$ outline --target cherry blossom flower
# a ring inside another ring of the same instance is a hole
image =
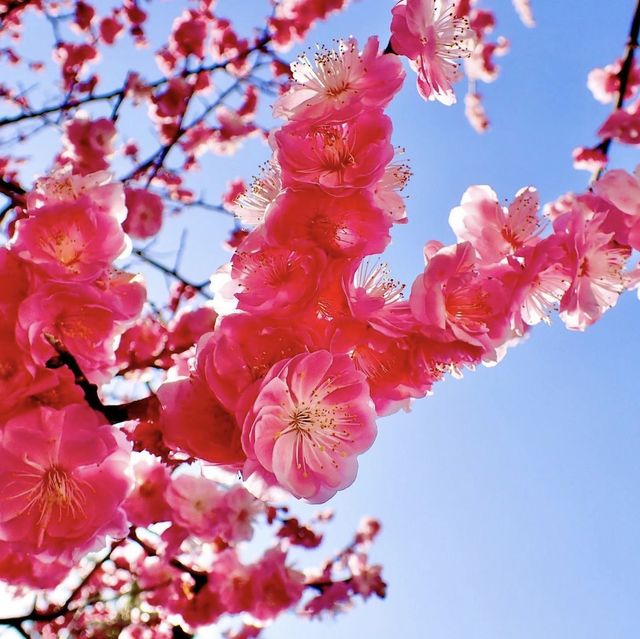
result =
[[[126,188],[125,192],[127,216],[123,224],[124,231],[131,237],[135,239],[146,239],[152,237],[158,233],[162,227],[163,215],[163,204],[161,198],[145,189],[138,189]]]
[[[536,189],[529,187],[521,189],[507,210],[499,204],[497,195],[487,186],[473,186],[466,190],[459,205],[450,212],[449,222],[459,241],[469,241],[482,259],[488,262],[498,262],[507,255],[512,254],[525,245],[535,243],[540,224],[538,219],[539,199]]]
[[[356,370],[350,358],[345,355],[332,355],[326,351],[317,351],[310,354],[302,354],[281,362],[273,367],[261,384],[243,425],[243,445],[247,454],[274,475],[279,484],[296,496],[318,504],[354,482],[357,471],[357,455],[369,449],[376,435],[375,415],[364,376]]]
[[[379,112],[372,111],[363,114],[355,120],[343,125],[321,126],[310,130],[291,124],[278,131],[274,136],[278,151],[277,155],[282,171],[283,186],[299,187],[316,184],[332,195],[347,195],[357,188],[367,188],[382,178],[386,165],[393,159],[394,151],[390,141],[392,126],[388,117]]]
[[[17,222],[11,245],[19,256],[42,269],[50,281],[86,281],[95,280],[126,248],[125,238],[119,223],[114,217],[105,214],[98,208],[94,208],[86,195],[71,202],[51,204],[38,208],[28,217]]]
[[[394,51],[409,58],[412,68],[418,73],[417,84],[419,93],[426,100],[437,100],[446,105],[451,105],[456,101],[452,86],[461,76],[457,59],[467,57],[475,46],[475,33],[470,29],[466,18],[457,18],[452,0],[401,0],[393,9],[391,45]]]
[[[357,118],[365,111],[384,108],[401,86],[404,79],[404,72],[398,59],[390,55],[380,55],[378,39],[371,36],[360,54],[357,42],[354,38],[338,43],[337,50],[320,49],[313,57],[315,67],[306,54],[291,64],[294,84],[290,91],[279,98],[274,105],[274,115],[310,125],[337,124]]]
[[[129,456],[124,436],[111,426],[101,423],[97,414],[84,405],[70,405],[61,410],[42,408],[18,415],[9,420],[0,432],[0,475],[3,487],[0,521],[0,539],[11,542],[17,550],[36,552],[44,558],[72,560],[103,543],[105,535],[124,536],[127,529],[125,516],[120,506],[130,487],[126,471]]]

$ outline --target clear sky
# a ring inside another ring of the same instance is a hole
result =
[[[361,471],[355,485],[330,502],[338,514],[327,537],[327,550],[346,543],[362,514],[378,516],[385,525],[372,557],[383,564],[390,591],[386,600],[360,604],[347,615],[321,623],[285,618],[264,635],[272,639],[368,638],[493,639],[636,639],[640,636],[640,425],[637,420],[640,303],[631,292],[587,334],[569,333],[558,320],[549,328],[539,327],[496,368],[468,372],[463,380],[448,380],[435,387],[434,396],[416,403],[411,414],[398,414],[380,421],[380,435],[372,450],[361,458]],[[571,149],[590,142],[609,109],[595,102],[585,86],[589,69],[608,63],[621,53],[635,2],[626,0],[532,0],[539,27],[530,31],[520,24],[508,0],[482,0],[497,11],[498,30],[512,41],[511,53],[499,60],[503,74],[495,84],[481,87],[492,122],[492,131],[480,137],[467,126],[460,105],[450,108],[418,99],[411,79],[390,110],[395,124],[394,143],[405,147],[415,175],[408,189],[410,224],[396,229],[388,260],[395,276],[409,283],[422,267],[422,246],[426,240],[455,241],[447,223],[448,214],[469,184],[490,184],[501,198],[511,198],[522,185],[535,185],[546,202],[567,191],[584,189],[589,175],[571,168]],[[361,0],[313,31],[310,42],[330,44],[335,37],[377,35],[386,43],[392,0]],[[239,174],[249,180],[268,151],[256,140],[243,153],[228,160],[204,159],[200,185],[214,198],[226,180]],[[203,275],[229,257],[217,248],[226,230],[209,214],[189,213],[209,225],[210,233],[194,236],[187,269]],[[264,11],[264,0],[219,0],[220,13],[241,16],[241,24],[252,25]],[[613,146],[612,165],[632,168],[640,157]],[[174,16],[176,2],[166,2],[160,10]]]

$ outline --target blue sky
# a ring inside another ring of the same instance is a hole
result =
[[[637,337],[638,299],[630,293],[587,334],[568,332],[559,321],[537,329],[496,368],[482,370],[437,385],[433,396],[416,403],[410,414],[401,413],[380,421],[380,438],[362,460],[358,482],[331,502],[338,515],[327,536],[328,550],[347,542],[362,514],[378,516],[385,525],[372,557],[383,564],[390,591],[386,600],[360,604],[349,614],[321,623],[285,618],[265,634],[272,639],[341,637],[459,639],[636,639],[640,634],[640,465],[637,377],[640,343]],[[571,149],[590,142],[609,109],[593,101],[585,85],[589,69],[608,63],[621,53],[634,4],[631,0],[532,0],[539,27],[530,31],[519,23],[508,0],[485,0],[498,13],[498,30],[512,40],[511,52],[499,61],[503,74],[496,83],[481,87],[493,125],[490,132],[480,137],[467,126],[460,105],[450,108],[420,100],[411,79],[391,108],[395,144],[405,147],[415,175],[408,189],[410,224],[396,229],[388,260],[396,277],[410,283],[422,266],[422,245],[429,239],[453,242],[447,215],[470,184],[490,184],[501,198],[511,198],[522,185],[536,185],[544,201],[586,186],[588,174],[572,170]],[[334,38],[355,35],[361,40],[374,33],[386,42],[392,0],[355,0],[349,10],[315,29],[309,41],[330,44]],[[249,180],[268,153],[259,141],[251,141],[242,153],[227,160],[206,158],[196,182],[214,198],[226,180],[239,174]],[[196,276],[210,272],[229,257],[217,248],[228,228],[210,213],[188,212],[206,230],[194,235],[185,269]],[[219,0],[219,13],[237,16],[248,29],[265,10],[263,0]],[[633,151],[613,146],[612,165],[632,168],[639,159]],[[162,240],[166,247],[176,246],[176,228],[170,224]],[[174,16],[177,2],[166,2],[159,11]],[[114,59],[126,64],[127,50],[114,51]]]

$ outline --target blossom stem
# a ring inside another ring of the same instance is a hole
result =
[[[623,106],[628,85],[634,61],[635,52],[639,45],[640,27],[640,0],[638,0],[635,9],[631,24],[629,35],[625,46],[624,59],[620,70],[618,74],[619,82],[619,89],[614,111],[619,109]],[[607,157],[613,138],[607,136],[595,149],[600,151]],[[596,181],[603,173],[605,167],[601,167],[595,174],[594,181]]]

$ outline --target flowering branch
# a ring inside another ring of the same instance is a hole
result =
[[[629,35],[625,47],[624,59],[620,70],[618,74],[619,82],[619,89],[617,98],[614,109],[615,112],[623,106],[631,73],[633,66],[635,51],[639,45],[640,25],[640,0],[638,0],[632,20]],[[604,139],[595,149],[600,151],[607,157],[613,138],[610,136]],[[601,176],[604,170],[604,166],[601,166],[594,176],[596,180]]]

